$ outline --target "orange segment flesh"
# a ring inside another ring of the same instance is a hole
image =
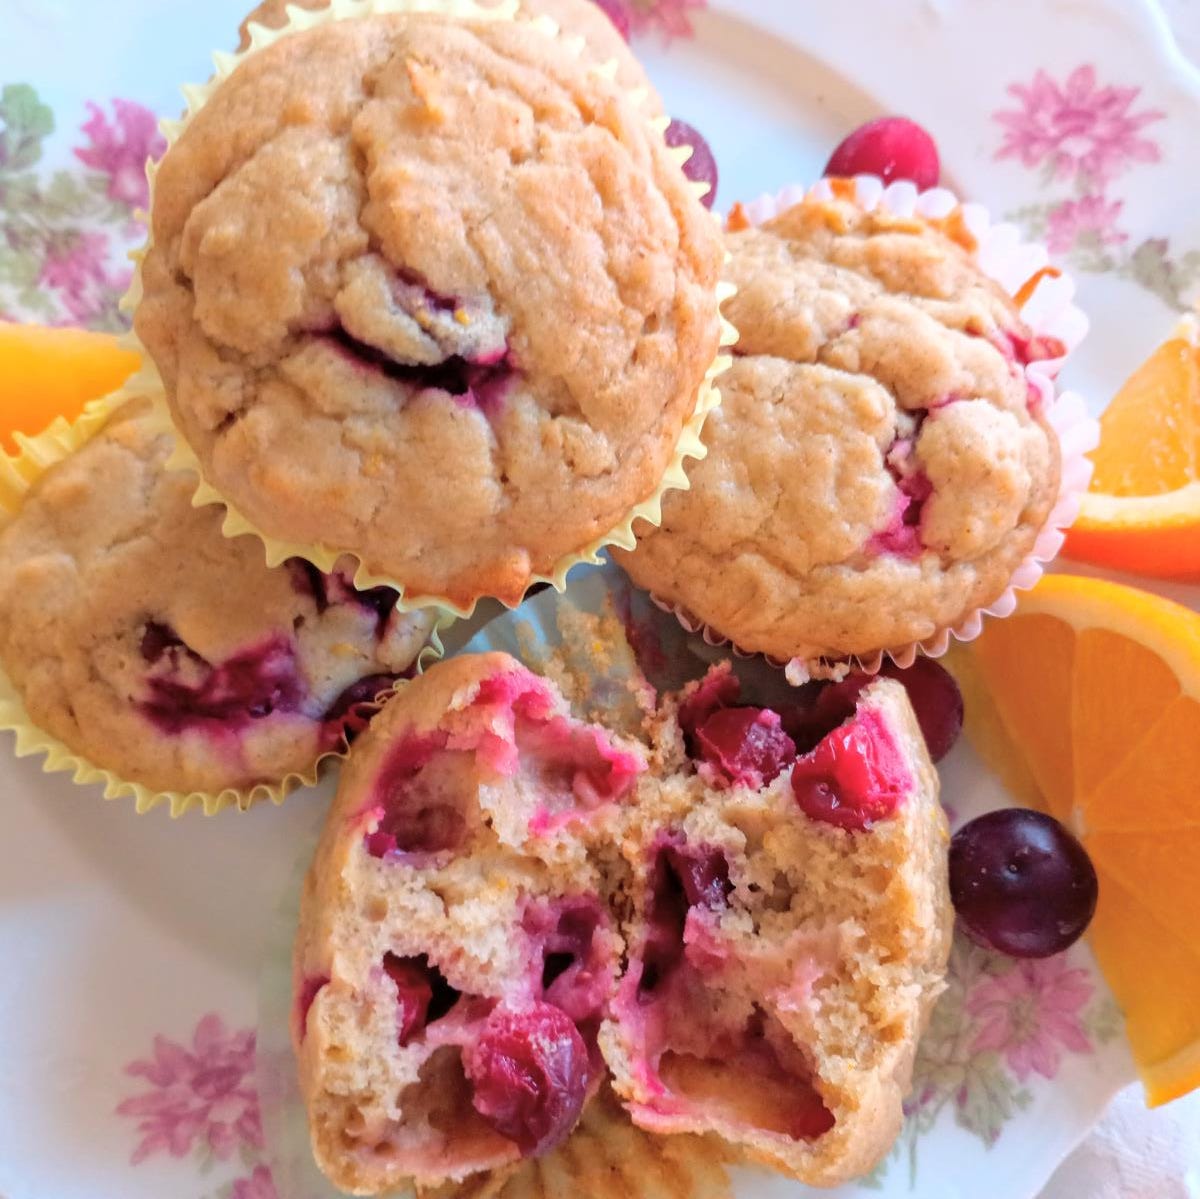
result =
[[[1092,456],[1097,468],[1091,490],[1117,496],[1150,496],[1176,490],[1197,479],[1197,455],[1200,448],[1200,362],[1195,345],[1175,337],[1162,345],[1129,379],[1101,417],[1102,441]]]
[[[1187,579],[1200,578],[1200,330],[1194,320],[1182,322],[1176,335],[1159,347],[1123,386],[1101,418],[1101,444],[1092,456],[1097,469],[1077,522],[1067,537],[1066,554],[1077,558],[1153,576]]]
[[[13,433],[38,434],[58,415],[73,420],[88,401],[116,390],[139,365],[139,355],[122,347],[114,337],[78,329],[52,328],[0,322],[0,448],[14,454],[18,449]]]
[[[1053,618],[1033,616],[1018,624],[1011,622],[997,623],[988,630],[991,635],[978,641],[976,651],[990,683],[1003,726],[1022,744],[1025,759],[1042,794],[1057,817],[1064,820],[1069,814],[1073,798],[1073,766],[1069,724],[1074,645],[1072,631]],[[1044,675],[1041,685],[1033,689],[1022,688],[1023,646],[1028,638],[1035,638],[1042,651]]]
[[[1200,1086],[1200,752],[1200,614],[1137,589],[1097,580],[1054,575],[1044,578],[1007,621],[991,623],[978,640],[957,650],[950,660],[967,698],[967,729],[974,747],[1014,790],[1014,802],[1034,803],[1060,818],[1080,835],[1100,876],[1100,904],[1088,936],[1099,963],[1125,1015],[1127,1034],[1151,1105],[1163,1103]]]

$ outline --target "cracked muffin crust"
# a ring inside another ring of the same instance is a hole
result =
[[[720,233],[662,142],[621,90],[525,22],[459,22],[427,15],[371,17],[325,25],[284,38],[244,61],[186,127],[160,164],[136,327],[164,376],[173,416],[212,486],[269,538],[355,554],[370,573],[402,584],[411,596],[445,597],[464,607],[483,594],[516,603],[530,582],[602,537],[657,491],[718,347],[720,323],[715,296],[724,251]]]
[[[661,102],[641,65],[602,8],[592,0],[521,0],[517,19],[549,16],[566,35],[584,37],[587,57],[600,66],[614,61],[617,65],[616,80],[629,90],[645,89],[646,93],[645,111],[661,112]],[[286,9],[293,6],[313,12],[329,7],[329,0],[264,0],[241,22],[239,50],[249,47],[248,25],[253,22],[271,29],[281,29],[287,22]],[[483,9],[491,8],[499,0],[478,0]]]
[[[666,496],[661,529],[647,531],[634,551],[616,555],[637,584],[689,612],[745,650],[810,662],[901,648],[960,621],[1002,594],[1051,513],[1060,482],[1058,442],[1023,371],[1041,353],[1011,298],[986,276],[959,245],[925,221],[864,212],[849,202],[807,200],[760,227],[729,231],[730,273],[739,290],[724,310],[741,334],[733,367],[722,377],[722,406],[705,425],[708,458],[690,468],[691,491]]]
[[[397,613],[391,591],[355,592],[344,574],[324,576],[303,562],[268,570],[255,538],[225,539],[218,510],[192,508],[193,477],[163,469],[172,440],[148,419],[149,399],[122,405],[99,434],[37,481],[19,512],[0,531],[0,659],[35,724],[96,766],[154,791],[218,793],[227,788],[246,790],[306,771],[366,723],[364,705],[412,670],[433,626],[429,615]]]

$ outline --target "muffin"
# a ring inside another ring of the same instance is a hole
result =
[[[642,787],[622,836],[633,911],[626,924],[627,967],[600,1040],[616,1089],[637,1125],[657,1133],[713,1134],[725,1142],[731,1154],[795,1176],[809,1185],[834,1186],[867,1172],[887,1153],[900,1129],[919,1036],[944,985],[952,918],[947,889],[947,826],[938,801],[938,782],[903,687],[881,679],[862,692],[848,721],[813,742],[810,715],[744,706],[728,668],[721,668],[666,709],[654,784]]]
[[[690,469],[691,491],[666,496],[661,529],[646,529],[634,551],[616,555],[635,582],[748,651],[811,664],[904,649],[949,628],[1002,595],[1046,524],[1059,495],[1060,450],[1039,392],[1024,371],[1036,347],[1014,301],[983,272],[970,253],[932,222],[864,210],[848,200],[808,198],[759,228],[739,228],[727,234],[736,293],[724,310],[741,334],[734,366],[722,379],[723,404],[703,431],[708,457]]]
[[[33,486],[19,511],[0,530],[0,663],[24,704],[29,720],[87,762],[149,792],[215,795],[233,789],[245,804],[254,788],[312,771],[321,755],[344,749],[347,735],[365,724],[366,705],[412,671],[434,625],[428,614],[396,612],[394,592],[355,592],[344,572],[323,576],[303,562],[269,570],[255,538],[225,539],[218,510],[192,508],[193,476],[164,470],[172,439],[153,422],[148,398],[125,403],[81,450],[50,468]]]
[[[339,1188],[374,1195],[413,1183],[424,1188],[517,1163],[550,1150],[570,1133],[604,1075],[596,1037],[616,980],[620,943],[606,905],[600,871],[585,849],[588,825],[628,795],[645,763],[638,750],[574,720],[552,687],[503,655],[475,655],[450,660],[413,683],[379,717],[348,763],[304,889],[296,948],[294,1038],[316,1162]]]
[[[592,0],[521,0],[518,19],[550,17],[566,35],[584,38],[588,59],[599,65],[617,63],[616,80],[630,91],[645,90],[647,111],[661,111],[661,102],[644,71],[621,35],[601,7]],[[329,0],[299,0],[298,4],[284,0],[264,0],[241,21],[239,49],[244,50],[250,46],[249,25],[255,23],[272,30],[283,28],[288,22],[286,9],[291,6],[314,12],[329,7]],[[492,0],[479,0],[483,9],[494,7]]]
[[[244,60],[185,127],[158,170],[136,327],[165,379],[172,416],[212,488],[261,535],[323,564],[334,550],[354,554],[371,578],[463,609],[485,594],[515,604],[536,577],[550,577],[602,542],[656,495],[704,391],[721,336],[716,291],[724,253],[721,235],[662,141],[623,91],[528,22],[392,15],[330,23],[288,36]]]
[[[600,1087],[606,1068],[634,1123],[652,1133],[715,1134],[732,1157],[763,1161],[809,1182],[831,1185],[872,1168],[900,1128],[917,1039],[944,978],[951,918],[946,879],[946,826],[931,765],[903,687],[881,680],[861,691],[849,719],[829,729],[817,708],[764,709],[746,704],[726,663],[648,716],[644,743],[572,718],[556,689],[503,654],[463,656],[434,667],[392,702],[354,749],[305,884],[295,951],[293,1037],[316,1161],[338,1186],[365,1195],[510,1169],[562,1143]]]

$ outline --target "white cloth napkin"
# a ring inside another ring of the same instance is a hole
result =
[[[1200,1199],[1200,1092],[1152,1112],[1146,1109],[1139,1088],[1131,1087],[1119,1094],[1100,1125],[1062,1165],[1041,1195],[1041,1199]]]

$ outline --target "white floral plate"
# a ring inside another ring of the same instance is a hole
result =
[[[1200,115],[1200,75],[1178,54],[1156,7],[1139,0],[843,0],[833,5],[767,0],[616,0],[632,13],[645,59],[673,111],[709,136],[722,171],[721,204],[817,176],[832,145],[854,124],[880,111],[908,111],[938,137],[951,186],[1046,237],[1077,273],[1095,333],[1068,369],[1066,383],[1101,403],[1195,295],[1200,278],[1200,212],[1188,194]],[[255,1086],[254,1045],[263,947],[300,850],[313,838],[330,785],[294,797],[283,807],[172,824],[161,812],[136,820],[129,806],[40,773],[37,762],[6,760],[0,834],[0,1198],[13,1199],[277,1199]],[[177,112],[179,83],[206,75],[209,49],[230,46],[243,6],[238,0],[106,0],[3,0],[0,16],[0,317],[115,326],[134,209],[145,197],[140,162],[158,144],[151,116]],[[923,1199],[1028,1199],[1132,1074],[1113,1008],[1085,949],[1042,965],[1012,966],[960,945],[950,990],[923,1045],[921,1077],[908,1124],[893,1154],[873,1177],[842,1194],[920,1195]],[[1005,799],[964,745],[947,762],[944,790],[958,817]],[[738,1199],[781,1199],[807,1193],[793,1182],[739,1178]],[[1173,592],[1198,607],[1196,589]]]

